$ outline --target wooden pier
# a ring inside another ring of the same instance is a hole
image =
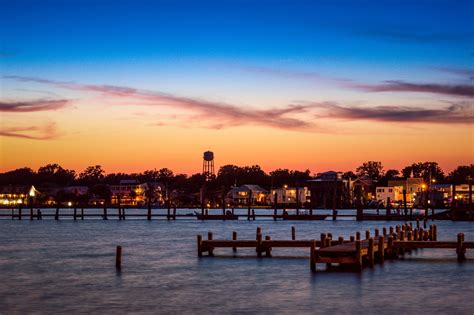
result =
[[[331,233],[322,233],[319,240],[314,239],[296,240],[294,226],[292,230],[292,240],[272,240],[270,236],[262,236],[261,229],[257,228],[255,240],[237,240],[237,232],[233,232],[232,240],[214,240],[212,232],[208,232],[208,237],[205,241],[201,235],[197,235],[197,244],[198,256],[202,257],[204,252],[213,257],[215,248],[232,248],[235,253],[238,248],[255,248],[258,257],[266,256],[271,257],[273,248],[310,248],[310,267],[312,271],[316,271],[316,264],[324,263],[328,266],[335,264],[342,266],[349,266],[356,270],[361,270],[365,266],[372,266],[376,263],[383,263],[387,259],[395,259],[407,252],[414,250],[426,248],[437,249],[455,249],[459,261],[465,260],[466,249],[474,249],[474,242],[465,242],[464,233],[458,233],[456,241],[437,241],[437,225],[430,225],[429,230],[424,229],[418,225],[414,228],[412,223],[382,229],[382,234],[376,228],[372,237],[368,229],[365,234],[365,239],[361,239],[360,232],[346,240],[341,236],[333,240]]]

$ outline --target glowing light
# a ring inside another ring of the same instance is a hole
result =
[[[68,203],[69,208],[70,207],[72,206],[72,202],[70,200]]]
[[[35,191],[34,187],[31,187],[30,191],[29,192],[29,196],[31,197],[35,197]]]

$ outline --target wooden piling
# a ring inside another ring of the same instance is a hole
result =
[[[197,235],[197,245],[198,253],[198,257],[202,257],[202,235]]]
[[[390,256],[391,257],[395,256],[394,255],[393,244],[394,239],[392,235],[391,234],[388,238],[387,245],[387,252]]]
[[[326,235],[325,233],[321,233],[320,236],[320,248],[324,248],[326,243]]]
[[[77,215],[77,208],[74,208],[73,211],[73,219],[75,222]]]
[[[344,237],[343,236],[339,236],[338,239],[338,244],[342,245],[344,241]]]
[[[152,214],[151,207],[151,203],[150,198],[148,198],[147,207],[147,220],[150,221],[151,219]]]
[[[433,224],[433,241],[437,241],[437,228],[436,224]]]
[[[261,235],[261,227],[257,227],[256,230],[256,240],[258,236],[260,233]]]
[[[276,215],[277,217],[277,194],[275,191],[274,196],[274,220],[278,219],[277,218]]]
[[[18,210],[19,216],[19,220],[22,220],[22,208],[23,207],[19,206],[19,212]]]
[[[457,238],[457,248],[456,250],[458,261],[464,261],[465,259],[465,249],[463,245],[464,241],[464,234],[462,233],[458,233]]]
[[[350,238],[350,242],[354,242],[355,241],[355,237],[351,235]]]
[[[382,231],[382,235],[385,236],[387,235],[387,228],[385,227],[383,227]]]
[[[208,233],[208,240],[212,240],[213,238],[213,234],[210,230]],[[213,250],[211,247],[208,252],[209,254],[209,256],[214,256]]]
[[[416,228],[419,228],[420,226],[420,222],[418,217],[416,220]]]
[[[368,258],[369,266],[372,267],[374,266],[374,238],[370,237],[368,240]]]
[[[296,240],[296,230],[294,226],[292,226],[291,231],[292,235],[291,233],[292,237],[292,240]]]
[[[232,240],[236,241],[237,239],[237,232],[235,231],[233,231],[232,236]],[[235,252],[237,251],[237,247],[233,247],[232,249],[234,253]]]
[[[358,238],[355,242],[356,260],[355,266],[359,271],[362,270],[362,254],[361,250],[362,248],[361,244],[361,240],[359,239]]]
[[[311,271],[315,272],[316,270],[316,258],[317,260],[316,253],[316,242],[315,240],[311,240],[310,251],[310,265]]]
[[[376,228],[374,231],[374,237],[376,237],[376,239],[379,235],[379,230]]]
[[[59,206],[56,207],[55,215],[54,219],[57,220],[59,220]]]
[[[81,220],[84,220],[84,208],[81,208]]]
[[[262,234],[258,234],[257,237],[257,248],[256,246],[257,255],[258,257],[262,257]]]
[[[266,257],[270,257],[272,256],[271,252],[272,248],[268,246],[269,247],[266,247],[265,251],[265,255]],[[271,238],[268,234],[266,237],[265,235],[265,240],[268,241],[272,240],[271,239]]]
[[[360,240],[361,238],[360,232],[356,232],[356,240]]]
[[[108,220],[107,213],[107,208],[104,202],[103,216],[103,220]]]
[[[371,238],[370,237],[370,230],[366,230],[365,237],[367,239]]]
[[[117,269],[121,269],[122,259],[122,248],[121,246],[117,246],[116,249],[116,267]]]
[[[383,264],[384,262],[385,243],[385,237],[383,236],[379,236],[378,239],[378,256],[379,262]]]

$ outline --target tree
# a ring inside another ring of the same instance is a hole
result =
[[[423,178],[425,182],[429,182],[434,179],[439,182],[444,180],[444,173],[440,167],[437,162],[418,162],[406,167],[402,169],[402,173],[405,178],[412,176],[416,178]]]
[[[21,168],[11,171],[0,174],[0,185],[32,185],[36,183],[37,179],[36,174],[32,169],[25,167],[26,168]]]
[[[364,163],[356,169],[356,172],[358,176],[367,176],[371,178],[372,179],[377,180],[381,178],[384,174],[382,163],[378,161],[369,161]]]
[[[94,166],[90,166],[86,168],[83,172],[79,174],[79,179],[82,183],[90,186],[93,185],[101,183],[103,181],[105,172],[101,167],[100,165],[96,165]]]
[[[75,170],[68,170],[63,168],[59,165],[55,163],[56,164],[48,164],[39,168],[37,174],[39,184],[40,183],[54,183],[63,186],[67,185],[73,182],[76,176]]]
[[[474,164],[470,164],[469,166],[465,165],[461,166],[459,166],[450,173],[448,177],[449,181],[455,184],[463,184],[468,182],[470,177],[472,182],[473,180],[474,182]]]

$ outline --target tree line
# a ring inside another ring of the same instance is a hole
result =
[[[48,164],[39,168],[36,172],[30,168],[26,167],[0,173],[0,185],[53,185],[64,186],[81,185],[92,187],[99,185],[108,185],[119,184],[120,180],[127,179],[133,179],[138,181],[151,183],[158,182],[170,190],[178,190],[182,192],[196,192],[205,182],[208,189],[219,189],[223,186],[227,189],[234,185],[239,186],[245,184],[256,184],[268,189],[285,185],[293,186],[297,184],[302,184],[313,177],[308,169],[304,171],[284,169],[277,169],[267,173],[257,165],[247,166],[225,165],[220,168],[216,175],[207,180],[203,174],[197,173],[189,176],[185,174],[176,174],[171,170],[167,168],[148,170],[141,173],[108,173],[99,165],[90,166],[78,174],[73,170],[66,169],[57,164]],[[378,181],[380,185],[385,185],[389,179],[413,177],[422,177],[426,182],[447,183],[453,183],[457,184],[466,183],[469,177],[474,179],[474,164],[459,166],[446,175],[436,162],[418,162],[407,166],[400,170],[392,169],[385,170],[381,162],[377,161],[368,161],[356,168],[355,172],[349,171],[344,173],[344,177],[354,179],[361,177],[367,177]]]

